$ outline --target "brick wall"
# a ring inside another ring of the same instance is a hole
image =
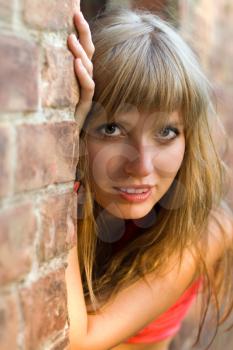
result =
[[[220,0],[216,1],[208,0],[180,0],[180,13],[181,29],[183,36],[187,39],[198,55],[214,88],[217,100],[217,112],[224,124],[229,138],[229,150],[226,159],[230,168],[233,169],[233,78],[233,47],[232,43],[233,29],[233,4],[231,0]],[[228,198],[233,209],[233,174],[231,169],[231,185],[228,194]],[[218,137],[220,146],[224,144],[224,135],[219,133]]]
[[[78,132],[73,116],[75,105],[78,99],[77,85],[73,72],[71,55],[66,48],[67,33],[72,31],[72,14],[74,7],[79,5],[79,0],[0,0],[0,133],[0,349],[9,350],[62,350],[68,348],[66,293],[64,274],[66,253],[74,243],[76,226],[76,199],[72,191],[75,169],[78,159]],[[233,109],[232,90],[233,52],[231,42],[233,30],[233,7],[229,0],[220,0],[214,3],[209,0],[190,1],[180,0],[181,30],[198,53],[205,68],[214,84],[219,100],[218,109],[230,135],[233,129],[232,116]],[[138,5],[144,2],[138,0]]]
[[[0,83],[1,87],[0,94],[0,349],[5,350],[59,350],[68,348],[67,319],[65,275],[65,264],[67,251],[74,244],[76,225],[76,198],[72,191],[78,154],[78,130],[73,117],[75,105],[78,99],[77,83],[73,71],[72,57],[66,47],[67,34],[72,31],[72,14],[75,6],[79,6],[79,0],[0,0]]]

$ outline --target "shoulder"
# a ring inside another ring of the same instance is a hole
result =
[[[206,230],[202,232],[198,247],[193,244],[185,249],[181,262],[177,265],[177,261],[180,261],[177,255],[170,259],[170,267],[179,266],[178,269],[171,268],[170,278],[179,280],[181,286],[188,282],[187,277],[189,278],[189,284],[186,286],[190,286],[196,279],[200,277],[200,255],[197,255],[197,248],[207,268],[209,272],[213,272],[216,263],[224,257],[229,250],[233,251],[233,214],[230,208],[223,202],[218,208],[211,210],[207,224]]]
[[[207,227],[207,232],[204,232],[205,236],[201,243],[202,247],[200,248],[204,251],[206,258],[206,263],[211,266],[219,259],[223,257],[225,253],[228,249],[233,249],[233,216],[231,210],[226,205],[222,205],[216,209],[213,209],[210,214]]]
[[[213,210],[212,209],[209,219],[208,227],[208,231],[210,236],[213,240],[215,239],[221,242],[225,242],[227,245],[231,245],[233,242],[233,216],[232,212],[228,206],[227,205],[223,205]]]

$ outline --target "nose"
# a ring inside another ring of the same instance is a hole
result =
[[[147,176],[153,172],[154,170],[154,165],[155,149],[149,146],[144,145],[139,148],[135,148],[135,152],[129,157],[128,158],[125,164],[124,169],[126,173],[127,174],[134,177],[143,177]]]

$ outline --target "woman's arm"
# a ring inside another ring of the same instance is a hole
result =
[[[76,108],[75,117],[80,127],[82,125],[91,107],[93,98],[95,85],[92,78],[93,74],[93,65],[91,61],[94,51],[94,46],[92,41],[90,29],[80,10],[74,14],[74,23],[79,34],[79,38],[74,34],[69,35],[67,42],[68,47],[74,56],[74,70],[77,77],[80,88],[80,92],[79,101]],[[68,252],[68,266],[65,273],[67,290],[67,302],[70,325],[70,330],[69,334],[70,338],[71,350],[81,349],[81,345],[87,334],[87,328],[88,320],[80,273],[77,251],[77,247],[75,246]],[[78,348],[76,345],[78,339]]]
[[[170,264],[167,275],[163,278],[156,277],[152,274],[147,276],[147,282],[140,280],[124,290],[118,293],[114,300],[103,307],[101,314],[95,315],[88,315],[86,308],[83,292],[76,247],[73,247],[69,253],[68,258],[68,266],[66,270],[66,278],[68,298],[68,310],[70,322],[70,338],[71,350],[106,350],[121,343],[141,329],[161,314],[173,304],[183,293],[195,278],[195,265],[191,256],[188,252],[184,256],[183,262],[179,271],[175,258],[170,260]]]
[[[80,274],[76,246],[69,252],[68,263],[68,267],[66,273],[68,297],[68,310],[70,318],[70,334],[71,350],[107,350],[112,347],[116,346],[133,335],[157,317],[174,304],[177,300],[197,277],[196,272],[196,267],[194,259],[190,249],[185,251],[180,267],[178,266],[176,257],[171,257],[167,270],[167,274],[163,277],[159,278],[153,274],[147,274],[147,283],[141,279],[124,290],[118,293],[112,302],[107,304],[102,310],[102,313],[97,315],[88,315],[85,304]],[[224,253],[225,246],[223,241],[222,234],[219,230],[219,226],[212,223],[210,229],[208,249],[205,256],[205,262],[210,270],[214,264]],[[228,245],[232,244],[233,231],[232,227],[232,223],[226,216],[221,219],[227,229]],[[200,248],[206,250],[206,248],[200,245]]]
[[[124,290],[118,293],[112,302],[107,304],[102,310],[102,313],[97,315],[88,315],[85,303],[76,246],[70,250],[68,257],[68,266],[66,270],[67,296],[69,318],[70,320],[70,340],[71,346],[70,350],[106,350],[121,343],[155,319],[176,302],[196,277],[196,268],[193,256],[189,250],[185,251],[180,267],[178,269],[176,256],[170,258],[168,272],[163,278],[159,278],[153,274],[147,274],[148,285],[145,281],[140,280]],[[91,105],[91,101],[94,91],[94,83],[92,79],[92,66],[90,60],[93,53],[93,47],[91,41],[91,35],[87,24],[80,14],[76,14],[75,21],[79,34],[79,45],[74,36],[70,36],[68,40],[68,45],[75,57],[75,70],[81,86],[81,95],[80,102],[77,109],[77,114],[79,118],[83,119]],[[223,254],[222,236],[218,233],[218,228],[211,230],[217,234],[210,235],[208,250],[206,253],[206,262],[209,267],[213,266],[214,262]],[[229,238],[232,238],[232,225],[225,224],[229,226]],[[81,57],[81,61],[76,59]]]
[[[75,344],[80,341],[80,346],[83,338],[84,340],[87,336],[88,318],[87,311],[84,297],[80,271],[77,252],[77,247],[75,246],[69,251],[67,261],[68,265],[66,269],[65,273],[67,292],[67,303],[70,327],[69,330],[69,336],[71,348],[70,350],[78,350],[79,348]]]

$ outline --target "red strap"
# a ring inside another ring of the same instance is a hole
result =
[[[75,181],[74,183],[74,187],[73,188],[74,192],[76,192],[77,193],[81,183],[79,182],[81,181]]]

